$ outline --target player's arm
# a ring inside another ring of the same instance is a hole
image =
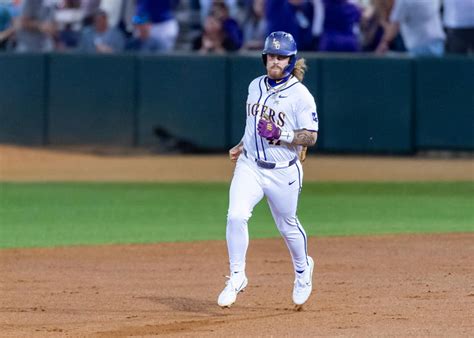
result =
[[[293,139],[290,144],[293,145],[299,145],[307,147],[315,145],[317,138],[317,132],[311,131],[304,129],[300,129],[302,130],[294,130],[293,133],[294,135]],[[285,133],[286,132],[282,132],[280,138],[284,143],[284,136],[282,139],[282,137]]]
[[[261,119],[258,124],[258,134],[263,137],[271,141],[276,140],[289,144],[294,145],[300,145],[306,147],[315,145],[317,138],[317,132],[305,129],[301,129],[289,131],[285,131],[280,129],[269,117],[264,115]]]
[[[229,150],[229,157],[232,162],[236,162],[243,150],[243,140],[241,140],[238,144]]]
[[[24,10],[24,13],[20,16],[18,20],[15,21],[16,28],[22,28],[26,30],[33,31],[38,31],[47,34],[52,35],[56,32],[56,28],[53,22],[49,21],[41,21],[33,17],[28,15],[28,10]]]

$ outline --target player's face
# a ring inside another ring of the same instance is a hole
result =
[[[283,77],[283,71],[285,67],[289,64],[290,57],[272,54],[267,54],[267,60],[266,67],[268,76],[272,79],[279,79]]]

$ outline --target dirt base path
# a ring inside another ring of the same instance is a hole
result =
[[[0,249],[0,336],[24,337],[52,335],[113,337],[124,336],[316,336],[474,336],[474,264],[474,233],[465,234],[328,238],[309,238],[310,254],[316,259],[315,292],[303,311],[295,312],[291,300],[293,274],[290,257],[282,239],[252,240],[248,257],[249,286],[231,309],[220,309],[216,303],[217,296],[224,286],[227,262],[225,241],[144,245],[81,247],[38,249]],[[34,149],[0,145],[0,181],[229,181],[234,167],[225,156],[182,156],[118,155],[98,156],[93,154],[41,148]],[[426,180],[474,180],[473,162],[467,158],[456,160],[338,156],[309,157],[305,165],[305,180],[393,181]]]
[[[300,313],[294,310],[291,300],[293,274],[289,255],[282,239],[252,240],[248,256],[248,271],[249,285],[231,309],[220,309],[216,303],[216,297],[224,285],[227,261],[224,242],[209,242],[172,244],[13,250],[1,250],[0,280],[2,291],[0,311],[0,329],[3,336],[27,337],[54,333],[63,336],[147,336],[164,335],[187,336],[360,336],[472,336],[474,332],[474,267],[472,263],[474,234],[452,235],[359,237],[310,239],[310,253],[316,260],[314,282],[316,291]]]
[[[136,155],[98,155],[88,152],[70,151],[58,149],[20,147],[0,145],[0,181],[217,181],[230,182],[234,166],[225,155],[201,156],[155,155],[146,154]],[[304,165],[305,181],[397,181],[474,180],[474,161],[467,159],[445,159],[398,157],[337,156],[310,155]]]

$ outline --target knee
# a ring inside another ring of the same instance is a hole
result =
[[[246,226],[249,218],[248,216],[242,213],[234,212],[229,212],[227,216],[227,226],[230,227],[239,227]]]

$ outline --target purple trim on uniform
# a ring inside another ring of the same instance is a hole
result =
[[[301,226],[297,217],[295,216],[297,223],[297,227],[299,231],[300,231],[304,238],[305,247],[305,251],[306,257],[307,257],[308,257],[307,252],[307,239],[305,234]],[[298,171],[298,178],[300,190],[300,193],[302,188],[301,173],[299,165],[299,162],[297,162],[296,165],[296,167]],[[306,258],[307,262],[308,266],[309,264],[308,259]]]
[[[264,151],[264,156],[265,160],[267,160],[264,144],[263,139],[264,138],[260,136],[262,147],[263,153]],[[265,100],[263,104],[264,107],[267,101],[272,95],[276,94],[277,93],[273,93],[269,95]]]
[[[268,77],[267,78],[268,84],[272,87],[274,87],[278,85],[282,85],[282,84],[287,82],[291,75],[292,74],[287,75],[287,76],[280,79],[275,80]],[[279,81],[278,83],[276,82]]]
[[[264,81],[264,83],[266,87],[267,91],[271,88],[268,84],[268,76],[265,76]]]
[[[254,118],[254,133],[256,149],[256,154],[258,159],[260,159],[258,147],[257,132],[257,115],[255,115]],[[259,104],[261,98],[263,93],[261,87],[262,80],[265,78],[261,78],[263,79],[260,79],[259,86],[260,94],[257,104]]]
[[[280,93],[286,90],[287,90],[293,86],[301,82],[298,81],[294,83],[288,87],[281,90],[278,92]]]
[[[300,189],[300,193],[302,188],[301,174],[300,167],[298,165],[298,161],[296,164],[296,167],[298,171],[298,180]]]

